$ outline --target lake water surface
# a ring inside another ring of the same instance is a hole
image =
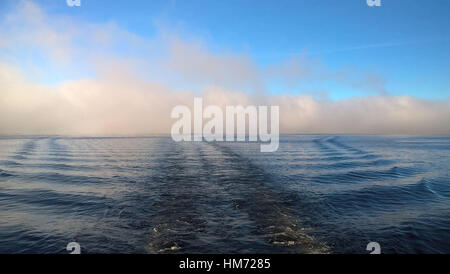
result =
[[[372,241],[380,243],[382,253],[450,253],[450,137],[403,137],[300,135],[281,135],[279,151],[272,153],[260,153],[260,144],[245,142],[195,142],[175,143],[170,137],[124,138],[0,137],[0,253],[66,253],[67,243],[74,241],[80,244],[82,253],[368,253],[365,246]]]

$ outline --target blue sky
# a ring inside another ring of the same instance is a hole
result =
[[[203,97],[208,104],[220,106],[231,105],[265,105],[280,106],[280,132],[285,133],[388,134],[445,135],[450,134],[450,84],[449,80],[450,28],[448,16],[450,5],[449,0],[381,0],[381,7],[369,7],[364,0],[265,1],[261,0],[157,1],[81,0],[81,7],[69,7],[64,0],[2,0],[0,4],[0,96],[0,131],[10,134],[62,134],[92,136],[139,135],[169,132],[173,121],[170,114],[175,105],[191,105],[194,97]]]
[[[444,99],[449,97],[450,91],[450,22],[448,15],[450,8],[450,0],[382,0],[382,7],[368,7],[365,0],[322,0],[270,1],[256,0],[196,1],[192,0],[176,1],[143,1],[81,0],[82,7],[68,7],[64,0],[41,0],[36,2],[50,14],[66,14],[84,21],[101,23],[113,21],[120,27],[140,36],[150,38],[156,35],[161,28],[167,29],[182,36],[184,35],[201,38],[213,53],[231,52],[249,55],[253,60],[262,66],[273,64],[287,59],[293,55],[304,55],[311,60],[319,62],[331,70],[346,68],[376,76],[384,80],[387,92],[397,95],[406,94],[416,97],[430,99]],[[301,90],[326,90],[331,99],[343,99],[355,96],[372,95],[368,91],[360,87],[350,86],[332,81],[305,81],[301,88],[297,86],[287,86],[274,81],[267,84],[270,91],[276,93],[297,93]],[[0,14],[6,14],[18,1],[5,0],[0,5]]]

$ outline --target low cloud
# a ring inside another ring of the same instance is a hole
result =
[[[408,96],[376,96],[336,101],[316,100],[309,96],[275,95],[250,95],[244,92],[234,91],[218,86],[206,86],[201,92],[175,91],[158,84],[145,82],[135,77],[120,72],[120,67],[96,79],[72,81],[53,87],[29,83],[21,72],[4,64],[0,64],[0,132],[4,134],[57,134],[80,135],[140,135],[169,133],[173,121],[170,117],[170,112],[173,107],[181,104],[191,106],[195,95],[203,97],[206,105],[212,104],[221,106],[230,105],[280,105],[280,130],[284,133],[347,133],[370,134],[416,134],[420,135],[437,134],[450,134],[450,106],[449,102],[436,102],[418,99]]]

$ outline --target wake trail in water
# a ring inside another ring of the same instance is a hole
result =
[[[266,184],[270,183],[270,176],[252,164],[250,160],[239,155],[229,148],[215,143],[187,146],[184,151],[175,151],[162,162],[162,169],[171,174],[165,177],[166,182],[161,182],[164,192],[160,194],[161,200],[157,203],[158,213],[156,217],[158,224],[154,229],[149,244],[149,252],[194,252],[200,250],[213,253],[218,251],[235,253],[264,251],[277,252],[323,253],[328,251],[327,247],[314,241],[307,233],[307,228],[301,227],[299,221],[291,216],[286,197],[269,189]],[[188,164],[189,172],[185,172]]]

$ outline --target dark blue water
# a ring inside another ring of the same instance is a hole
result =
[[[168,137],[130,138],[68,138],[50,137],[28,138],[0,138],[0,253],[68,253],[65,248],[69,242],[77,241],[83,253],[367,253],[366,246],[372,240],[381,244],[381,253],[450,253],[450,138],[343,136],[282,136],[279,150],[274,153],[260,153],[258,143],[175,143]]]

